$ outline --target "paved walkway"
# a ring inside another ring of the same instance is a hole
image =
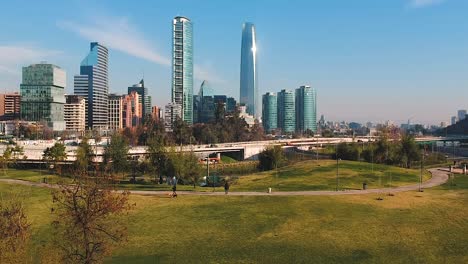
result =
[[[347,195],[367,194],[378,193],[394,193],[418,190],[419,188],[419,184],[390,188],[359,190],[333,191],[298,191],[276,192],[269,193],[265,192],[230,192],[228,196],[324,196]],[[430,188],[444,184],[449,179],[449,171],[445,168],[428,169],[432,173],[432,178],[422,183],[422,188]],[[0,179],[0,182],[5,182],[14,184],[18,184],[30,186],[50,188],[57,188],[58,185],[31,182],[22,180],[10,179]],[[205,192],[183,191],[177,191],[178,195],[189,195],[212,196],[221,196],[225,195],[224,192]],[[166,195],[171,191],[148,191],[134,190],[130,193],[141,195],[152,195],[161,196]]]

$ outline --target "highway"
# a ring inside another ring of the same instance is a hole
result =
[[[182,151],[192,151],[201,158],[211,154],[219,153],[238,152],[245,159],[256,159],[256,156],[268,146],[277,145],[281,145],[285,147],[297,147],[304,150],[310,147],[322,147],[328,145],[333,145],[345,142],[367,142],[376,140],[376,137],[347,137],[331,138],[316,137],[312,138],[286,139],[261,141],[243,142],[223,143],[207,145],[193,145],[176,147],[177,150],[182,149]],[[56,141],[54,140],[39,140],[35,141],[28,140],[24,141],[17,141],[17,144],[23,147],[25,152],[26,160],[41,160],[44,150],[48,147],[52,147]],[[143,146],[130,147],[129,155],[134,156],[142,156],[147,155],[147,148]],[[420,142],[441,141],[448,141],[460,139],[461,138],[431,137],[423,137],[415,139]],[[66,145],[67,156],[67,161],[74,161],[77,147]],[[97,157],[96,161],[101,161],[104,150],[104,145],[94,145],[93,148]],[[0,145],[0,152],[2,155],[7,145]],[[107,139],[103,139],[102,142],[107,142]]]

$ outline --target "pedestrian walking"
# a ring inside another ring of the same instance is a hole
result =
[[[172,192],[172,197],[177,197],[176,189],[176,185],[173,185],[172,189],[173,193]]]
[[[230,185],[229,187],[229,182],[227,181],[225,181],[224,190],[225,188],[225,194],[227,195],[229,191]]]

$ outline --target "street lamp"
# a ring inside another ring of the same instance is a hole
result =
[[[421,152],[421,166],[420,171],[419,188],[419,192],[422,192],[423,191],[422,188],[423,172],[424,164],[424,148]]]
[[[336,166],[337,164],[336,171],[336,191],[338,191],[339,187],[339,161],[342,160],[337,157],[337,161]]]

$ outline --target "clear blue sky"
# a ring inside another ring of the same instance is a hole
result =
[[[170,67],[172,18],[177,15],[188,16],[194,22],[194,49],[196,69],[195,94],[204,78],[210,82],[217,93],[239,97],[239,75],[241,32],[242,22],[249,21],[255,23],[257,29],[259,81],[260,92],[293,89],[305,83],[318,88],[319,114],[324,114],[327,120],[368,121],[395,120],[398,124],[411,117],[415,122],[436,123],[447,120],[459,109],[468,107],[468,0],[348,0],[226,1],[205,0],[151,1],[33,1],[17,0],[2,2],[0,11],[0,89],[4,91],[18,90],[21,79],[21,67],[44,60],[59,65],[67,71],[68,84],[67,92],[73,92],[73,76],[79,72],[79,63],[88,52],[90,40],[102,42],[110,48],[110,91],[124,93],[127,86],[138,82],[143,73],[155,105],[165,105],[170,99]]]

